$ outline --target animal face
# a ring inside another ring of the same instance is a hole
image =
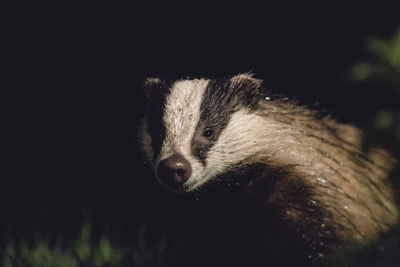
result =
[[[261,81],[253,78],[249,75],[239,75],[229,79],[219,80],[197,79],[169,82],[160,80],[155,78],[147,79],[144,85],[144,92],[146,100],[146,112],[141,135],[143,149],[147,158],[152,164],[156,176],[162,184],[175,191],[193,191],[217,175],[226,171],[247,157],[253,152],[248,149],[248,141],[254,128],[259,122],[260,118],[251,111],[257,106],[260,96],[259,89]]]

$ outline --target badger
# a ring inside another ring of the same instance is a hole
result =
[[[140,142],[146,160],[151,166],[158,181],[171,191],[196,195],[216,186],[216,196],[208,207],[220,209],[207,216],[208,209],[201,213],[206,219],[196,227],[189,228],[191,232],[200,231],[199,225],[205,224],[236,228],[224,238],[234,233],[241,233],[240,237],[230,237],[220,246],[227,250],[224,255],[229,258],[242,254],[241,261],[231,260],[239,266],[263,265],[274,266],[348,265],[348,255],[372,244],[396,226],[400,217],[394,193],[387,177],[395,161],[384,149],[373,148],[365,152],[362,146],[363,132],[352,125],[342,124],[331,118],[267,90],[260,79],[249,73],[245,73],[222,79],[190,78],[172,81],[150,78],[146,79],[143,86],[143,92],[146,110],[139,132]],[[229,199],[229,209],[219,204]],[[236,216],[226,216],[227,209]],[[188,211],[181,211],[183,219]]]

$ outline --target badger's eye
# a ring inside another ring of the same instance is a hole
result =
[[[214,133],[212,129],[207,129],[203,132],[203,136],[207,138],[212,138],[214,135]]]

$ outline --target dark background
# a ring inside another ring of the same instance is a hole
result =
[[[133,223],[146,216],[159,193],[134,144],[134,129],[142,109],[139,89],[144,78],[150,76],[176,77],[195,76],[218,77],[251,71],[264,80],[267,87],[297,98],[300,102],[328,112],[343,121],[363,126],[370,116],[380,109],[398,105],[400,99],[388,87],[362,86],[349,82],[347,75],[349,69],[357,62],[368,58],[364,45],[367,37],[389,38],[400,25],[399,11],[394,1],[242,1],[238,3],[227,1],[103,1],[60,1],[19,3],[15,14],[8,22],[11,35],[10,59],[7,63],[8,74],[12,81],[11,94],[4,115],[11,125],[6,127],[10,135],[5,141],[7,148],[5,165],[7,172],[1,179],[1,208],[4,225],[12,224],[22,232],[36,224],[57,230],[78,222],[89,213],[98,221]]]

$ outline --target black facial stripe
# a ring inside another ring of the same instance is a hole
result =
[[[166,130],[163,121],[163,116],[166,98],[169,93],[172,86],[174,82],[167,81],[163,81],[154,88],[152,88],[151,97],[146,104],[147,109],[146,111],[148,127],[148,131],[152,139],[152,146],[154,153],[155,157],[159,154],[165,135]]]
[[[227,125],[232,114],[237,111],[240,105],[240,101],[235,89],[231,87],[230,79],[225,79],[223,80],[211,80],[206,88],[201,105],[201,109],[200,120],[196,128],[196,130],[192,140],[192,153],[200,159],[205,164],[207,153],[210,149],[217,141],[222,131]],[[210,126],[214,133],[212,139],[207,139],[203,137],[203,131]]]
[[[226,124],[229,120],[231,114],[237,109],[239,102],[238,97],[235,92],[230,85],[230,80],[211,80],[204,94],[203,100],[201,106],[201,120],[207,122],[210,126],[214,127],[222,123]]]

